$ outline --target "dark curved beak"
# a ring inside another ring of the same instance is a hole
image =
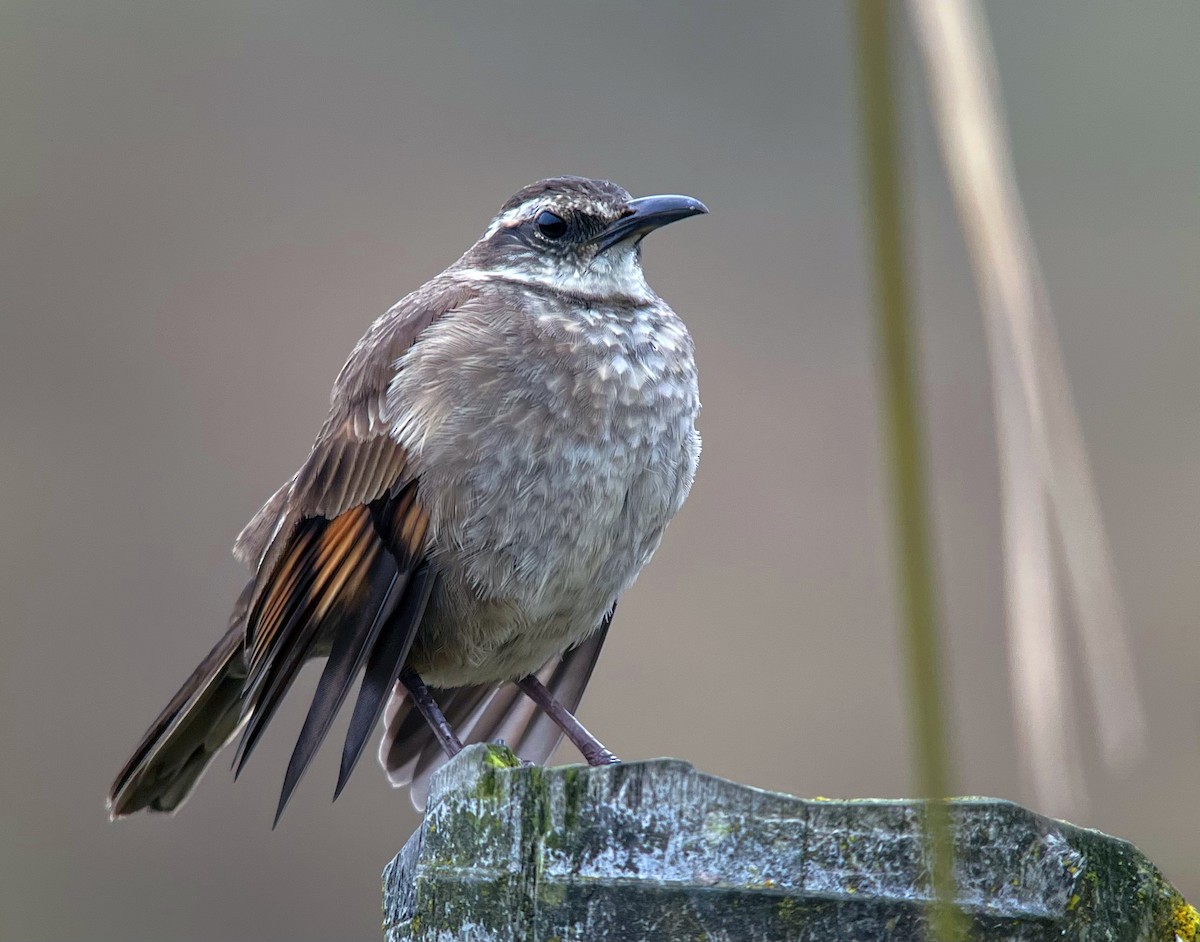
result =
[[[603,252],[617,244],[632,239],[639,240],[657,228],[691,216],[708,213],[707,207],[695,198],[679,195],[660,195],[637,198],[629,201],[627,213],[609,226],[596,237],[599,252]]]

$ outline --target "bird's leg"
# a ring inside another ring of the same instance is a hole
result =
[[[452,758],[462,750],[463,746],[426,685],[417,673],[406,667],[400,672],[399,679],[413,699],[414,705],[429,725],[447,757]]]
[[[591,766],[599,766],[617,763],[619,759],[582,725],[566,707],[561,704],[536,676],[531,674],[517,681],[517,685],[558,725]]]

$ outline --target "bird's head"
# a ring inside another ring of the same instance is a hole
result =
[[[603,296],[624,295],[637,297],[651,294],[641,270],[640,245],[647,233],[671,222],[709,211],[702,203],[688,196],[667,195],[632,198],[626,190],[610,182],[571,176],[548,178],[521,189],[503,205],[482,236],[455,267],[475,274],[540,285],[583,295]]]

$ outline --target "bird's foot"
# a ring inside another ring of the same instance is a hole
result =
[[[620,764],[621,760],[614,753],[597,743],[598,748],[590,748],[583,750],[583,756],[590,766],[597,767],[616,764]]]

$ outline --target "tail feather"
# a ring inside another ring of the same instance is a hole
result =
[[[242,694],[246,671],[243,649],[246,614],[252,588],[250,584],[237,602],[226,633],[189,677],[144,736],[111,787],[107,802],[110,817],[115,819],[141,810],[172,813],[184,803],[213,758],[236,734],[242,722]]]
[[[366,741],[385,709],[389,695],[403,667],[433,587],[434,573],[427,562],[422,562],[412,574],[407,590],[394,619],[391,631],[376,641],[367,659],[362,681],[345,740],[338,780],[334,793],[334,800],[340,795],[360,757]]]
[[[423,771],[443,758],[444,753],[420,712],[415,709],[403,685],[396,683],[384,717],[385,728],[379,758],[393,787],[411,785]],[[493,705],[499,694],[509,695],[518,689],[514,687],[498,688],[494,685],[476,685],[453,688],[431,688],[431,693],[448,722],[464,743],[471,743],[471,734],[480,716]]]
[[[393,567],[387,567],[381,575],[387,580],[378,579],[367,605],[355,623],[347,624],[337,633],[287,768],[276,817],[277,821],[294,788],[309,766],[330,728],[382,627],[390,616],[407,582],[407,574],[397,573]]]

